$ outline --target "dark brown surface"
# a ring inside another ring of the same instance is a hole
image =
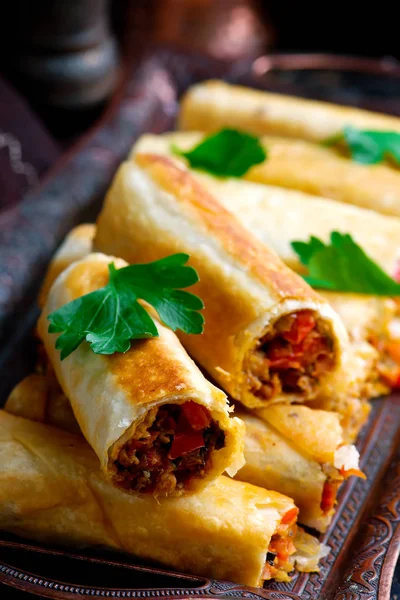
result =
[[[310,2],[300,2],[296,0],[260,0],[265,12],[265,19],[272,23],[277,32],[275,49],[280,50],[289,50],[297,52],[323,51],[338,54],[349,54],[374,56],[393,55],[400,58],[400,47],[398,41],[398,33],[396,20],[391,5],[386,3],[381,11],[378,5],[371,5],[371,10],[360,11],[361,4],[338,0],[334,3]]]
[[[319,58],[312,71],[279,69],[270,64],[267,75],[255,77],[250,63],[236,63],[233,67],[207,59],[161,50],[144,63],[138,76],[128,84],[123,94],[95,130],[50,175],[42,187],[0,218],[0,321],[3,345],[0,351],[0,401],[5,398],[11,386],[30,369],[34,352],[33,343],[26,340],[36,315],[33,299],[48,260],[68,230],[79,221],[95,216],[110,180],[118,164],[128,151],[136,136],[145,131],[160,132],[172,126],[180,93],[191,83],[200,79],[225,75],[229,79],[282,90],[355,104],[374,103],[376,107],[387,108],[399,92],[397,69],[392,69],[390,76],[370,75],[371,64],[356,63],[358,84],[347,87],[348,77],[341,69],[340,62],[327,72]],[[320,574],[297,574],[289,584],[269,583],[264,590],[247,589],[230,583],[207,581],[136,565],[134,558],[99,555],[93,562],[94,550],[76,559],[64,553],[34,550],[4,535],[0,539],[0,581],[10,586],[51,598],[76,598],[82,595],[106,597],[259,597],[277,600],[319,598],[385,600],[389,597],[391,579],[398,554],[400,532],[400,468],[395,452],[400,424],[400,395],[375,402],[373,414],[359,441],[362,458],[361,464],[369,481],[349,480],[342,489],[337,513],[331,528],[323,539],[331,548],[330,555],[323,560]],[[317,73],[325,73],[323,86]]]

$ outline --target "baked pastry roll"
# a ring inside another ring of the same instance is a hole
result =
[[[204,175],[195,175],[213,196],[236,216],[245,227],[264,244],[275,251],[286,264],[299,273],[304,273],[305,269],[292,248],[290,243],[296,240],[307,241],[313,235],[325,242],[329,241],[331,231],[344,231],[350,233],[361,246],[383,269],[392,274],[398,269],[400,246],[400,220],[320,198],[309,197],[300,193],[234,179],[221,180]],[[361,294],[330,292],[324,290],[320,293],[340,316],[354,345],[352,352],[357,354],[359,358],[366,355],[371,369],[358,393],[362,397],[373,397],[385,393],[400,383],[400,344],[398,304],[394,299]],[[365,342],[371,346],[369,350],[365,347]],[[354,376],[347,368],[348,375]]]
[[[384,164],[363,165],[341,156],[335,150],[316,145],[309,142],[264,135],[261,140],[267,152],[267,160],[249,169],[242,179],[273,186],[277,204],[293,202],[293,213],[287,215],[289,225],[296,223],[295,208],[298,203],[308,202],[308,212],[313,222],[318,216],[324,234],[329,222],[323,207],[329,204],[336,229],[345,220],[350,231],[354,226],[359,236],[372,236],[372,253],[379,238],[380,228],[389,234],[391,239],[397,240],[398,219],[386,219],[385,216],[400,217],[400,171]],[[172,156],[172,144],[185,151],[197,145],[204,138],[204,133],[186,131],[169,133],[158,136],[149,134],[142,136],[134,146],[133,153],[148,152]],[[347,205],[375,211],[360,213],[357,209]],[[345,204],[334,209],[333,200]],[[293,189],[292,195],[286,196],[285,189]],[[176,162],[184,162],[179,156],[173,155]],[[377,225],[373,227],[373,214],[377,220]],[[300,191],[296,199],[295,189]],[[385,242],[381,251],[385,252]],[[382,213],[382,218],[375,213]]]
[[[245,449],[245,465],[236,475],[237,479],[270,489],[275,489],[292,497],[300,510],[299,522],[320,531],[325,531],[330,523],[335,510],[337,492],[344,479],[351,475],[363,476],[358,464],[359,455],[354,445],[344,444],[343,433],[338,414],[301,406],[292,406],[280,404],[271,406],[253,414],[239,410],[239,414],[246,426]]]
[[[258,136],[269,134],[297,138],[319,142],[341,133],[347,125],[362,129],[400,132],[400,118],[349,107],[341,106],[329,103],[267,92],[230,84],[221,81],[211,80],[194,85],[187,91],[182,100],[178,123],[180,129],[196,131],[214,131],[224,127],[230,127],[247,130]]]
[[[394,304],[392,300],[368,296],[323,292],[331,305],[341,317],[349,332],[352,342],[346,360],[346,373],[349,377],[345,387],[346,392],[338,402],[337,393],[330,393],[312,401],[312,406],[331,411],[340,411],[344,439],[348,442],[353,442],[367,419],[370,411],[370,405],[362,400],[388,393],[394,374],[393,361],[383,349],[383,340],[392,340],[391,329],[394,323]],[[90,252],[95,234],[95,224],[86,224],[74,228],[68,235],[53,259],[45,279],[46,283],[43,287],[42,298],[46,289],[48,290],[62,269],[75,260],[82,258]],[[166,142],[173,134],[167,134],[163,136],[146,135],[141,137],[136,146],[138,150],[142,148],[160,150],[167,154],[171,144]],[[49,372],[46,357],[39,366],[41,370],[45,370],[51,379],[55,375]],[[301,265],[293,256],[292,266],[297,270],[301,270]],[[379,341],[379,351],[366,340]],[[57,400],[50,403],[51,410],[57,410]],[[176,134],[181,137],[186,134]],[[205,178],[206,182],[213,180]]]
[[[242,584],[256,586],[271,578],[289,580],[288,574],[297,562],[302,570],[316,570],[318,559],[327,552],[314,538],[302,532],[296,537],[297,510],[292,500],[282,495],[221,476],[196,495],[158,500],[150,496],[128,494],[114,487],[98,468],[98,460],[83,438],[40,423],[26,420],[0,411],[0,528],[22,536],[53,544],[103,546],[133,554],[142,559],[156,561],[166,566],[199,576],[230,580]],[[296,556],[296,538],[303,552]]]
[[[236,475],[236,479],[277,491],[291,497],[300,510],[298,522],[321,531],[325,531],[331,521],[335,508],[337,491],[345,478],[351,475],[363,476],[358,467],[358,453],[354,446],[347,443],[337,414],[330,412],[308,408],[304,406],[279,404],[261,410],[258,416],[239,407],[235,408],[246,426],[245,443],[245,464]],[[6,403],[5,411],[24,418],[28,415],[38,421],[48,423],[68,431],[79,431],[68,400],[60,391],[57,382],[44,375],[30,375],[16,386]]]
[[[262,142],[268,153],[268,159],[261,164],[251,168],[244,177],[249,180],[302,191],[307,193],[330,198],[334,200],[396,217],[400,217],[400,172],[387,164],[360,164],[338,153],[335,149],[316,145],[306,141],[289,139],[272,136],[262,136]]]
[[[55,346],[57,335],[48,332],[48,315],[69,302],[106,285],[109,277],[108,266],[113,261],[117,269],[127,265],[123,260],[99,254],[92,254],[67,268],[57,279],[49,291],[38,325],[38,332],[44,344],[47,355],[64,392],[70,401],[81,430],[99,458],[102,468],[116,486],[131,491],[161,495],[177,495],[198,490],[226,470],[233,474],[242,463],[243,425],[239,419],[230,417],[226,395],[209,383],[184,350],[175,334],[156,319],[159,337],[133,342],[128,352],[105,356],[94,353],[86,341],[62,362]]]
[[[72,229],[68,234],[54,255],[49,266],[40,291],[38,301],[39,305],[42,309],[52,285],[59,275],[72,263],[88,255],[92,249],[93,240],[95,233],[95,224],[81,224]]]
[[[27,376],[16,385],[11,392],[4,406],[4,410],[11,414],[35,421],[52,425],[73,433],[81,434],[80,428],[75,418],[70,402],[63,392],[54,374],[51,369],[47,369],[47,373],[33,373]]]
[[[246,218],[246,227],[250,227],[254,234],[260,236],[262,231],[269,231],[268,236],[264,233],[263,241],[270,244],[290,267],[299,272],[305,271],[290,243],[295,240],[307,241],[312,234],[325,242],[329,242],[331,231],[339,231],[351,234],[354,240],[389,274],[393,277],[398,269],[400,256],[400,219],[378,214],[376,212],[295,191],[237,179],[219,179],[196,172],[196,176],[211,193],[237,216],[240,215],[241,221]],[[268,224],[263,220],[268,215]]]
[[[341,155],[333,148],[328,148],[311,142],[320,142],[343,131],[344,127],[349,125],[364,129],[400,132],[400,119],[392,117],[324,103],[272,94],[228,85],[221,82],[210,82],[192,87],[183,99],[180,116],[181,129],[197,131],[214,131],[227,126],[237,128],[261,136],[268,153],[268,160],[250,169],[244,178],[251,180],[299,190],[377,211],[392,216],[400,217],[400,173],[387,164],[361,165]]]
[[[230,395],[250,408],[261,407],[271,402],[302,402],[316,397],[324,387],[333,386],[342,375],[342,359],[348,340],[344,325],[325,300],[280,261],[276,254],[258,241],[187,171],[161,156],[141,154],[121,166],[108,193],[97,223],[95,242],[96,249],[117,255],[132,263],[154,260],[175,252],[186,252],[190,257],[189,263],[199,272],[200,280],[193,289],[205,304],[205,330],[201,336],[179,335],[182,342],[189,352]]]
[[[286,264],[299,273],[305,273],[305,268],[290,245],[293,240],[307,241],[313,234],[328,243],[332,230],[348,232],[384,270],[393,275],[398,272],[400,252],[400,220],[355,207],[298,192],[236,179],[218,179],[197,171],[190,171],[215,198],[236,216],[244,226],[262,242],[275,251]],[[378,396],[387,392],[400,381],[400,355],[398,315],[398,304],[393,299],[356,294],[319,291],[340,316],[349,334],[352,343],[347,361],[345,391],[341,411],[353,431],[358,431],[364,422],[369,409],[357,402],[356,397],[365,399]],[[182,159],[173,155],[171,149],[174,144],[185,150],[197,144],[202,138],[198,133],[169,133],[162,136],[146,135],[141,137],[133,149],[132,156],[139,152],[154,152],[173,157],[175,164],[183,164]],[[318,398],[322,407],[337,410],[337,399],[338,385],[331,393]],[[349,413],[350,403],[357,414]]]
[[[197,171],[190,172],[261,241],[274,250],[285,263],[299,273],[304,273],[304,268],[290,245],[293,240],[308,240],[312,234],[327,242],[332,230],[343,230],[344,224],[347,230],[362,247],[366,248],[377,263],[390,272],[398,270],[399,250],[396,241],[400,234],[400,221],[365,210],[297,192],[235,179],[218,179]],[[351,343],[346,360],[346,372],[341,384],[319,398],[315,406],[330,410],[339,410],[348,439],[353,440],[365,422],[370,409],[367,403],[360,401],[386,393],[399,380],[399,365],[392,355],[398,356],[398,344],[397,305],[392,299],[344,293],[319,292],[328,301],[342,319],[350,335]],[[154,152],[171,158],[175,164],[184,165],[183,159],[171,153],[173,145],[186,150],[197,144],[203,138],[199,133],[182,132],[162,135],[143,135],[132,149],[132,156],[142,152]]]

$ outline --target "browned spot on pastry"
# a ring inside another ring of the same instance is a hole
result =
[[[138,165],[145,169],[156,182],[167,192],[174,195],[177,200],[196,213],[196,219],[214,236],[219,240],[225,251],[246,268],[262,283],[268,283],[269,287],[273,286],[275,293],[285,298],[294,297],[299,301],[307,299],[320,300],[320,296],[307,285],[304,280],[293,272],[281,261],[277,255],[255,239],[240,223],[233,214],[228,211],[188,172],[178,167],[169,159],[165,157],[151,154],[138,154],[135,159]]]
[[[107,285],[109,281],[109,275],[107,263],[95,261],[87,260],[86,261],[78,264],[72,269],[66,278],[65,285],[72,297],[74,299],[94,291]]]
[[[187,371],[176,358],[176,354],[171,352],[171,347],[169,339],[164,342],[157,337],[145,340],[133,340],[130,350],[123,354],[117,353],[108,357],[110,371],[117,380],[117,384],[123,388],[127,397],[136,405],[141,403],[146,404],[149,400],[153,402],[158,399],[183,390],[187,391],[190,387],[187,380]],[[174,338],[174,345],[180,343]],[[157,322],[157,327],[161,326]]]

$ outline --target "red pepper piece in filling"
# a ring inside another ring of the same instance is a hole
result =
[[[284,525],[290,524],[295,522],[296,519],[299,512],[299,510],[296,506],[284,514],[281,520],[281,524]]]
[[[270,361],[270,367],[274,369],[282,370],[295,369],[300,369],[302,365],[298,359],[294,356],[290,356],[286,358],[275,359]]]
[[[211,418],[208,410],[204,407],[200,405],[193,401],[188,401],[182,405],[182,414],[184,418],[187,422],[190,427],[195,431],[199,431],[205,429],[210,426]]]
[[[267,357],[270,368],[280,370],[295,369],[299,369],[306,364],[315,360],[320,352],[324,351],[324,343],[320,335],[314,330],[316,323],[315,319],[310,311],[305,311],[297,314],[290,330],[281,332],[282,340],[276,339],[269,343],[267,353]]]
[[[290,346],[285,346],[281,340],[273,340],[269,345],[267,357],[270,368],[279,369],[300,368],[301,364],[300,361],[301,355],[294,349]]]
[[[179,433],[175,434],[169,453],[169,458],[173,460],[186,454],[192,451],[200,448],[205,446],[203,435],[201,432],[193,432],[189,433]]]
[[[300,344],[315,327],[316,323],[315,319],[310,311],[304,311],[298,313],[295,318],[291,327],[290,330],[282,332],[282,337],[286,340],[294,344]]]
[[[277,555],[278,560],[282,563],[286,563],[291,555],[296,551],[296,549],[291,538],[285,537],[277,536],[275,540],[273,537],[269,547],[269,550]]]
[[[332,482],[326,481],[324,485],[320,507],[323,512],[326,513],[328,512],[334,507],[336,499],[337,491],[340,484],[339,482]]]

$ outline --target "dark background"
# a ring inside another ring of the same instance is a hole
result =
[[[395,5],[388,3],[370,5],[359,2],[304,2],[296,0],[41,0],[8,0],[2,3],[0,17],[0,69],[3,74],[30,103],[54,136],[69,143],[95,120],[117,85],[117,75],[101,97],[93,97],[93,74],[96,68],[89,53],[97,48],[104,53],[107,41],[114,39],[119,49],[119,65],[122,69],[138,60],[145,50],[154,43],[171,43],[188,49],[201,51],[226,60],[239,60],[244,57],[256,57],[268,52],[325,52],[363,56],[400,58],[400,42]],[[81,78],[81,89],[75,88],[76,105],[73,112],[70,107],[60,115],[59,107],[69,102],[67,89],[62,90],[62,78],[68,70],[70,78]],[[103,55],[105,62],[98,74],[105,81],[117,67],[108,56],[109,63]],[[75,57],[75,64],[71,66],[71,56]],[[53,64],[56,56],[59,63]]]

